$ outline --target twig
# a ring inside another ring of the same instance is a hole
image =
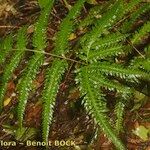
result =
[[[0,28],[21,28],[17,26],[10,26],[0,25]]]

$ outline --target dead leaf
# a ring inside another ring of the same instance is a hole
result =
[[[8,99],[4,100],[4,105],[3,103],[4,107],[8,105],[11,101],[11,98],[6,98]]]

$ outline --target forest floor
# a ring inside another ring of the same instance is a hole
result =
[[[54,121],[52,124],[50,132],[49,140],[71,140],[75,141],[76,145],[76,149],[80,150],[109,150],[114,149],[113,147],[107,139],[101,132],[102,131],[97,131],[93,121],[86,113],[84,109],[81,104],[81,100],[79,96],[79,92],[75,85],[74,76],[73,72],[74,63],[73,62],[66,74],[62,84],[60,85],[59,92],[57,98],[55,110],[54,115]],[[0,117],[0,140],[7,141],[14,141],[20,140],[25,141],[29,136],[33,136],[33,140],[34,139],[38,141],[41,140],[41,130],[40,132],[42,106],[41,102],[39,98],[39,94],[42,88],[44,79],[44,74],[45,68],[43,67],[38,75],[37,79],[34,82],[34,86],[37,88],[36,93],[31,93],[26,110],[24,123],[25,129],[20,138],[13,132],[16,131],[16,119],[14,113],[17,103],[16,96],[17,98],[16,89],[16,79],[20,74],[22,70],[21,66],[14,72],[14,76],[8,84],[7,92],[5,98],[5,107]],[[30,35],[34,32],[33,24],[39,15],[40,9],[38,6],[37,1],[33,0],[0,0],[0,39],[11,31],[16,31],[19,27],[23,25],[30,24],[30,28],[28,30],[28,34]],[[150,102],[143,103],[145,104],[139,102],[139,99],[148,99],[148,97],[141,97],[137,92],[137,102],[136,100],[133,108],[138,111],[131,111],[129,107],[125,115],[125,119],[124,124],[127,127],[122,135],[122,140],[126,143],[129,150],[150,150],[150,140],[143,140],[142,137],[134,135],[135,130],[142,127],[145,132],[142,134],[146,134],[146,130],[146,129],[150,129]],[[46,50],[48,53],[53,47],[53,37],[58,29],[60,22],[67,12],[67,7],[62,0],[55,6],[52,13],[52,17],[51,21],[48,26],[47,33],[48,41],[49,45]],[[13,150],[37,150],[41,150],[41,147],[25,147],[20,145],[19,147],[0,148],[0,150],[6,149]],[[50,148],[52,150],[62,150],[60,149],[69,150],[74,150],[75,148],[68,147],[64,147],[59,148],[55,146]],[[76,35],[71,42],[72,46],[80,34],[81,33],[76,33]],[[91,6],[90,4],[84,8],[83,17]],[[75,0],[70,0],[69,3],[73,4]],[[3,71],[0,67],[0,75]],[[104,2],[99,0],[98,3],[102,3]],[[95,139],[95,134],[98,136]]]

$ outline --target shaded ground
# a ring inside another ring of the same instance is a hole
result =
[[[72,140],[76,143],[78,149],[85,150],[109,150],[114,149],[113,147],[103,134],[99,131],[97,131],[93,121],[86,113],[84,109],[81,104],[81,100],[79,97],[79,92],[74,83],[74,72],[73,74],[74,63],[71,63],[70,68],[65,75],[61,85],[58,93],[54,115],[54,120],[52,124],[50,133],[49,140],[62,140],[60,139],[68,140]],[[45,71],[45,66],[42,67],[40,72],[37,78],[34,82],[35,92],[31,93],[26,110],[24,124],[25,127],[27,127],[21,137],[17,137],[14,131],[16,131],[17,123],[15,111],[17,105],[17,101],[16,84],[20,76],[20,74],[26,64],[24,59],[21,63],[20,67],[15,71],[13,79],[9,82],[8,87],[7,93],[5,97],[6,100],[10,101],[6,106],[0,117],[0,140],[8,141],[15,140],[25,140],[28,133],[28,128],[32,128],[35,130],[29,132],[29,135],[32,135],[34,139],[38,141],[41,140],[41,132],[40,130],[41,122],[42,102],[41,104],[40,94],[43,88],[44,75]],[[21,26],[25,24],[31,24],[35,21],[39,14],[40,10],[38,6],[36,1],[32,0],[17,0],[2,0],[0,3],[0,37],[4,36],[12,30],[17,30]],[[125,125],[126,127],[125,132],[122,136],[123,142],[124,140],[130,150],[150,150],[150,140],[145,141],[145,142],[138,137],[133,134],[132,130],[133,130],[140,125],[142,125],[148,128],[150,127],[149,119],[150,113],[150,103],[145,103],[138,111],[133,113],[128,110],[126,116]],[[53,47],[53,37],[57,30],[60,22],[65,15],[67,11],[67,9],[62,0],[56,4],[52,14],[53,19],[51,23],[49,24],[47,33],[49,45],[45,51],[50,52]],[[41,147],[26,147],[19,145],[21,146],[15,147],[5,148],[11,150],[16,149],[37,150],[41,150]],[[76,148],[66,147],[51,147],[50,150],[62,150],[60,149],[69,150],[73,150]],[[28,34],[31,36],[34,30],[32,24],[28,30]],[[89,7],[91,7],[88,3],[83,12],[85,16]],[[47,57],[46,62],[50,62],[51,58]],[[71,41],[72,45],[76,40],[76,38]],[[11,129],[5,126],[3,125],[8,125],[12,127]],[[28,58],[31,54],[29,53],[25,56]],[[2,74],[2,68],[0,68],[0,74]],[[69,3],[71,4],[74,2],[73,0]],[[97,138],[94,137],[96,132]],[[5,149],[4,147],[0,149],[1,150]],[[28,47],[31,48],[29,43]],[[100,3],[103,1],[99,1]]]

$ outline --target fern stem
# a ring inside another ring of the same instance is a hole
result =
[[[58,58],[66,60],[80,64],[84,65],[88,65],[84,62],[78,61],[74,59],[63,56],[61,56],[51,53],[43,51],[41,51],[34,49],[23,49],[26,51],[33,52],[41,54],[43,54],[51,56],[55,58]],[[11,49],[15,51],[20,51],[20,49]]]

